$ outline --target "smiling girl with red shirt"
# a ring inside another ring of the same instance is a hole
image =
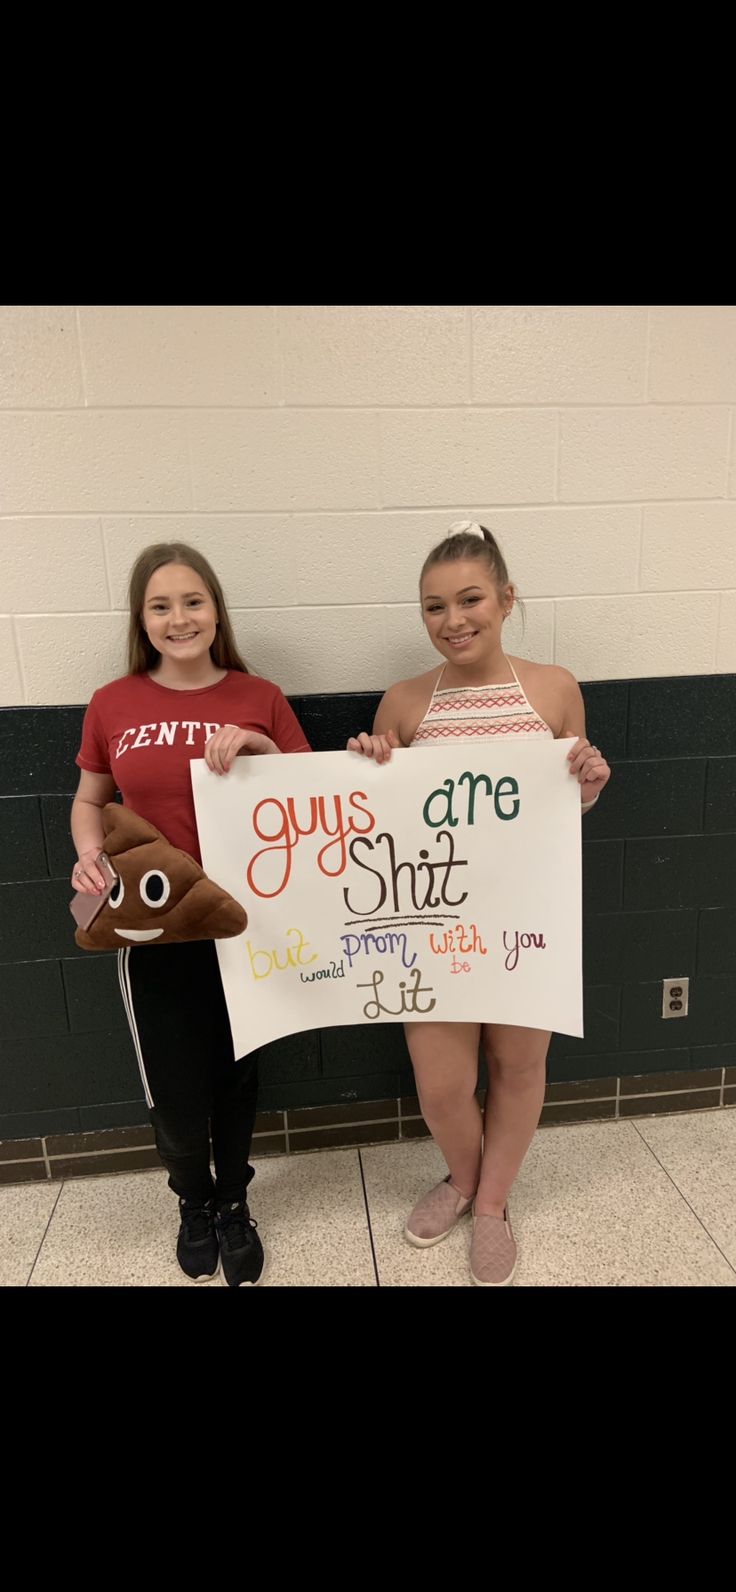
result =
[[[159,829],[171,843],[201,862],[189,768],[191,759],[203,757],[215,774],[226,775],[236,756],[310,751],[296,718],[277,685],[249,673],[238,652],[220,583],[204,556],[184,543],[169,543],[145,548],[131,571],[128,674],[96,690],[87,709],[77,762],[82,772],[72,811],[72,832],[79,858],[71,879],[76,890],[98,894],[104,882],[95,860],[105,845],[101,811],[119,789],[125,805]],[[194,1281],[206,1281],[218,1272],[229,1287],[260,1281],[264,1251],[245,1197],[254,1172],[249,1160],[257,1097],[257,1052],[236,1060],[213,940],[180,944],[126,947],[118,953],[120,982],[160,1155],[181,1208],[176,1258],[185,1274]],[[216,1181],[210,1172],[210,1130]]]

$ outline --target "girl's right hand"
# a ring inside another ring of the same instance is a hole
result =
[[[71,882],[74,889],[80,893],[98,896],[106,886],[106,879],[96,864],[96,860],[100,853],[101,847],[95,847],[81,853],[72,873]]]
[[[271,738],[264,734],[232,724],[225,724],[209,738],[204,749],[204,758],[209,769],[218,775],[225,775],[230,769],[236,756],[246,754],[258,754],[279,753],[280,749]]]
[[[369,757],[373,756],[378,765],[390,759],[392,749],[400,747],[401,743],[397,734],[392,729],[385,734],[377,735],[363,732],[356,738],[349,738],[346,749],[358,752]]]

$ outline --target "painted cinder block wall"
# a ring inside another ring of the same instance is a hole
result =
[[[587,1029],[585,1042],[553,1041],[550,1075],[558,1081],[696,1070],[724,1095],[736,1078],[736,1025],[728,1010],[728,987],[736,970],[736,472],[733,415],[736,404],[736,309],[729,307],[8,306],[0,309],[0,606],[2,906],[0,1135],[120,1122],[141,1091],[116,1001],[111,958],[80,957],[67,939],[68,811],[82,706],[99,683],[122,672],[126,577],[135,553],[149,541],[179,536],[203,547],[221,575],[247,660],[292,695],[317,746],[340,745],[390,681],[433,664],[416,609],[416,573],[430,545],[461,514],[481,519],[497,534],[526,605],[525,630],[513,620],[508,648],[571,667],[585,686],[594,737],[616,764],[616,780],[585,824]],[[379,1059],[360,1029],[290,1043],[272,1062],[263,1102],[279,1108],[404,1092],[409,1080],[398,1028]],[[661,1025],[661,977],[689,972],[694,979],[688,1020]]]
[[[70,307],[0,309],[0,484],[2,701],[8,705],[85,702],[97,684],[119,672],[127,571],[137,550],[151,540],[180,535],[206,548],[224,581],[245,651],[288,691],[374,690],[433,659],[414,614],[417,570],[429,546],[458,514],[481,515],[498,535],[527,605],[526,650],[537,660],[560,662],[588,680],[736,671],[736,309],[653,307]]]

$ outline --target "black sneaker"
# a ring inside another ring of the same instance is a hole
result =
[[[178,1263],[186,1275],[195,1282],[209,1281],[218,1273],[219,1245],[215,1222],[214,1199],[205,1203],[179,1199],[181,1221],[176,1250]]]
[[[220,1271],[223,1284],[230,1287],[258,1284],[265,1264],[263,1247],[256,1231],[257,1224],[250,1216],[248,1205],[244,1199],[238,1202],[226,1202],[218,1205],[215,1218],[220,1244]]]

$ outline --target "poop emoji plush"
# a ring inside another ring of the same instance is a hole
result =
[[[75,943],[83,949],[102,950],[142,944],[160,944],[232,937],[241,933],[248,926],[246,910],[229,894],[209,879],[199,865],[186,853],[173,847],[154,826],[114,801],[103,808],[104,848],[119,878],[107,902],[88,929],[77,928]]]

